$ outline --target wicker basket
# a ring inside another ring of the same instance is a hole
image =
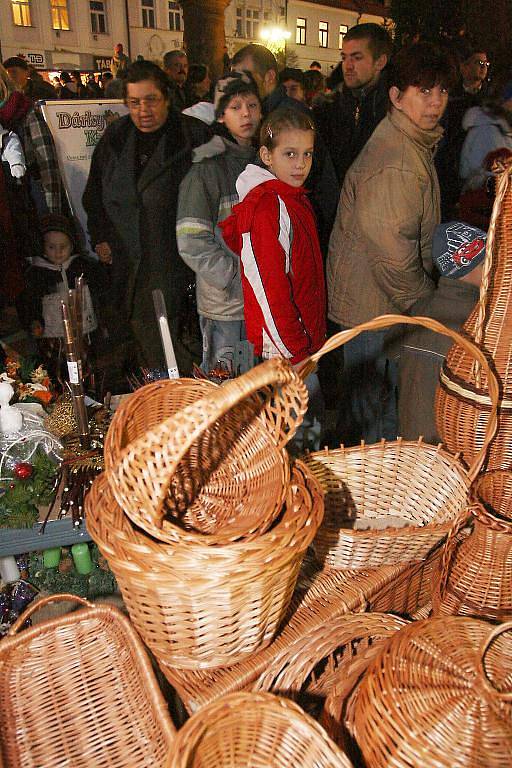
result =
[[[170,757],[167,768],[350,768],[350,762],[337,746],[330,741],[321,727],[294,703],[269,694],[235,693],[208,705],[192,716],[180,731],[174,752]]]
[[[474,517],[473,532],[461,542],[458,536],[459,529],[465,525],[467,512],[454,524],[445,546],[442,562],[434,575],[433,614],[438,615],[467,615],[475,617],[502,620],[512,616],[512,472],[496,470],[482,474],[473,485],[473,504],[469,509]]]
[[[174,741],[175,732],[142,643],[125,616],[112,606],[95,606],[73,595],[53,595],[29,607],[11,628],[0,646],[0,761],[10,768],[57,768],[62,766],[106,768],[154,768],[164,765]],[[34,612],[48,603],[63,600],[79,601],[85,608],[60,618],[49,620],[17,634],[21,627]]]
[[[358,684],[371,662],[382,649],[389,638],[407,624],[406,621],[390,614],[369,613],[358,617],[359,621],[347,628],[351,634],[347,633],[346,641],[347,646],[343,655],[338,659],[335,667],[329,673],[327,694],[320,721],[331,739],[349,754],[355,756],[356,750],[353,740],[352,728],[353,708]]]
[[[417,324],[450,337],[455,340],[478,361],[487,373],[494,411],[487,423],[484,444],[467,471],[456,456],[422,442],[405,442],[401,440],[367,446],[363,443],[355,448],[313,453],[305,460],[325,492],[326,514],[314,544],[316,555],[325,565],[346,569],[362,569],[400,562],[419,560],[449,532],[450,524],[466,505],[468,484],[476,477],[484,462],[487,448],[497,429],[496,410],[500,387],[484,355],[473,343],[434,320],[427,318],[390,315],[376,318],[354,328],[337,334],[305,362],[300,374],[305,377],[323,355],[341,346],[364,331],[376,330],[399,324]]]
[[[368,768],[420,766],[424,768],[502,768],[509,765],[512,752],[512,622],[494,628],[485,622],[467,618],[442,617],[414,623],[396,633],[370,665],[359,686],[354,708],[354,734]]]
[[[302,559],[320,523],[323,513],[323,502],[317,485],[304,466],[296,463],[288,496],[281,516],[273,528],[254,540],[213,547],[199,544],[168,545],[157,541],[132,525],[115,500],[105,476],[99,476],[87,497],[86,509],[88,530],[107,559],[120,587],[132,621],[164,671],[170,666],[195,669],[223,666],[250,655],[270,642],[276,631],[290,601]]]
[[[115,497],[132,521],[160,540],[172,543],[184,539],[184,526],[204,534],[203,543],[220,544],[260,534],[269,528],[281,508],[289,481],[289,461],[284,446],[293,435],[307,407],[307,395],[304,385],[288,363],[281,359],[268,361],[220,387],[209,387],[200,398],[183,406],[196,386],[190,382],[180,386],[169,383],[165,393],[170,396],[166,407],[169,414],[163,421],[155,422],[151,402],[156,399],[161,413],[162,392],[154,389],[150,392],[151,399],[143,407],[144,389],[137,400],[129,399],[124,409],[114,417],[111,437],[106,444],[107,472]],[[130,416],[135,408],[138,412],[136,419]]]
[[[499,409],[499,431],[491,445],[486,469],[512,469],[512,226],[512,160],[502,163],[497,188],[497,192],[488,234],[479,301],[463,326],[462,332],[480,347],[492,361],[501,385]],[[457,342],[448,352],[442,371],[436,398],[436,413],[437,431],[450,450],[461,452],[466,463],[471,462],[485,443],[485,430],[493,411],[491,390],[488,379],[488,372],[475,364],[473,357]]]

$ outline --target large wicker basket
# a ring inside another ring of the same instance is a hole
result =
[[[295,704],[267,693],[260,694],[236,693],[209,704],[193,715],[180,731],[174,753],[170,756],[167,768],[350,768],[350,761],[337,746],[329,740],[322,728]]]
[[[142,644],[127,618],[113,606],[94,605],[72,595],[55,595],[33,604],[10,629],[6,638],[0,642],[0,762],[11,768],[59,768],[65,766],[76,768],[137,768],[163,766],[174,741],[175,730]],[[57,600],[77,601],[86,608],[17,633],[25,622],[38,608]]]
[[[120,587],[132,621],[164,671],[170,666],[195,669],[223,666],[248,656],[271,641],[283,617],[291,598],[302,559],[320,523],[323,513],[323,504],[319,488],[304,466],[296,462],[283,512],[271,529],[254,540],[213,547],[202,544],[166,544],[155,540],[133,525],[116,502],[105,475],[97,479],[87,497],[86,508],[88,530],[107,559]]]
[[[433,319],[389,315],[380,317],[334,336],[305,363],[300,375],[305,376],[324,354],[341,346],[364,331],[376,330],[399,324],[417,324],[453,338],[478,361],[487,373],[494,411],[487,423],[484,444],[468,469],[453,455],[422,442],[405,442],[401,440],[367,446],[363,443],[355,448],[316,452],[307,457],[306,462],[319,481],[325,494],[326,514],[314,544],[316,555],[325,565],[346,569],[361,569],[422,559],[448,532],[451,524],[465,506],[469,484],[477,475],[485,461],[486,451],[497,429],[496,410],[500,387],[484,355],[473,343]]]
[[[496,470],[481,474],[473,486],[473,502],[469,509],[473,516],[473,532],[461,542],[458,536],[459,529],[466,524],[466,512],[455,522],[445,545],[442,561],[434,576],[433,611],[434,615],[467,615],[479,618],[502,620],[512,617],[512,472]]]
[[[499,430],[490,448],[487,469],[512,469],[512,158],[498,166],[497,192],[487,238],[487,245],[478,303],[463,326],[462,332],[479,346],[493,362],[493,369],[500,379]],[[461,452],[465,461],[471,463],[485,442],[485,430],[493,410],[491,390],[486,369],[479,366],[465,348],[457,342],[448,352],[442,371],[436,398],[436,418],[438,433],[450,450]]]
[[[411,624],[393,635],[371,665],[359,685],[354,710],[354,734],[368,768],[420,766],[424,768],[502,768],[509,765],[512,753],[512,622],[494,628],[486,622],[460,617],[440,617]]]
[[[289,461],[284,446],[293,435],[307,407],[307,395],[304,385],[289,364],[282,360],[272,360],[258,366],[242,376],[219,387],[187,382],[181,384],[169,382],[166,387],[143,390],[115,415],[105,447],[107,474],[116,499],[135,524],[162,541],[175,542],[204,534],[202,543],[217,544],[258,535],[269,528],[281,508],[289,481]],[[200,388],[202,397],[194,399]],[[187,537],[186,528],[192,529]]]

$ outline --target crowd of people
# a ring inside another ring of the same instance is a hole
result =
[[[4,160],[0,184],[0,217],[6,298],[15,299],[26,332],[38,340],[59,337],[54,303],[46,297],[68,286],[78,269],[88,277],[92,300],[86,302],[87,330],[108,339],[110,353],[127,344],[140,365],[161,369],[164,359],[151,295],[154,288],[163,290],[179,371],[188,376],[196,362],[207,376],[221,366],[236,375],[240,348],[250,349],[253,363],[280,355],[298,367],[322,346],[327,334],[353,327],[380,314],[427,314],[456,329],[464,322],[477,296],[494,189],[494,162],[512,154],[512,83],[505,76],[489,78],[489,60],[481,45],[464,37],[449,49],[420,41],[396,51],[386,29],[373,23],[352,27],[344,37],[340,65],[325,79],[317,61],[306,72],[289,66],[280,71],[273,53],[262,45],[250,44],[238,50],[215,85],[205,64],[189,62],[185,51],[168,51],[161,65],[140,59],[131,63],[120,45],[115,48],[109,83],[82,82],[80,73],[61,73],[59,98],[86,98],[114,94],[124,99],[129,113],[108,126],[96,147],[83,197],[89,235],[99,262],[84,261],[64,203],[53,142],[35,101],[52,97],[18,56],[0,66],[0,122],[4,155],[10,137],[21,140],[23,175]],[[364,332],[345,345],[342,354],[305,380],[311,399],[300,446],[318,447],[325,438],[325,399],[338,416],[329,426],[330,439],[347,444],[422,435],[434,441],[433,404],[436,375],[447,346],[427,332],[382,332]],[[27,271],[19,253],[31,263]],[[24,217],[8,214],[23,209]]]

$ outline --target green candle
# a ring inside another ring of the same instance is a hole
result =
[[[43,563],[46,568],[55,568],[59,566],[61,555],[61,547],[55,547],[44,550],[43,555]]]
[[[75,567],[78,573],[82,575],[87,575],[92,571],[93,565],[88,545],[85,543],[78,543],[80,544],[75,544],[71,547],[71,551]]]

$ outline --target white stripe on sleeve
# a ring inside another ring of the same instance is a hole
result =
[[[244,269],[245,275],[254,293],[263,314],[264,319],[273,341],[279,352],[284,358],[292,358],[292,353],[288,349],[282,340],[276,326],[267,298],[254,254],[250,237],[250,233],[243,233],[242,238],[242,243],[241,258]]]

